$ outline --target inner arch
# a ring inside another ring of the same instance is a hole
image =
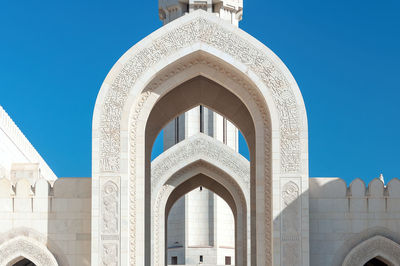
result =
[[[256,125],[252,115],[259,116],[259,110],[252,113],[248,110],[245,104],[253,101],[251,98],[243,101],[229,89],[212,80],[201,75],[186,81],[175,87],[173,87],[165,94],[161,94],[157,101],[153,105],[146,121],[144,136],[145,152],[145,217],[145,231],[146,239],[150,239],[151,233],[151,200],[151,153],[153,144],[158,134],[167,123],[175,117],[184,112],[198,105],[202,105],[209,108],[230,120],[242,133],[249,147],[250,167],[250,208],[251,217],[249,222],[250,236],[248,245],[253,250],[251,253],[251,263],[256,263],[256,247],[257,243],[256,222],[256,193],[255,189],[256,177],[256,168],[261,170],[264,164],[269,164],[269,161],[262,160],[258,160],[256,165],[255,154],[256,154],[256,127],[257,129],[257,136],[262,136],[263,145],[259,147],[261,157],[266,156],[265,152],[264,145],[271,146],[268,135],[272,132],[265,133],[265,129],[270,130],[270,128],[264,125],[264,121],[259,121]],[[152,246],[151,241],[145,241],[145,249],[146,253],[145,257],[146,263],[150,263]],[[261,138],[257,142],[261,142]],[[267,204],[271,204],[269,200]]]
[[[236,221],[237,212],[237,208],[234,199],[229,191],[223,186],[218,182],[204,174],[199,174],[195,176],[184,182],[175,188],[169,197],[165,208],[166,214],[165,212],[167,218],[174,203],[180,198],[184,195],[196,188],[202,186],[210,190],[219,196],[227,202],[231,209],[233,213]]]
[[[238,245],[244,245],[244,243],[238,243],[239,239],[243,241],[245,237],[240,238],[238,235],[240,233],[237,227],[238,223],[238,219],[244,219],[242,217],[238,217],[238,207],[241,208],[241,216],[246,212],[246,206],[237,206],[238,203],[235,200],[232,194],[221,184],[217,181],[205,174],[201,173],[195,175],[189,179],[183,182],[174,189],[169,196],[165,206],[165,262],[169,262],[167,257],[168,253],[167,249],[168,231],[168,217],[171,210],[173,206],[181,197],[199,187],[204,187],[211,191],[223,199],[228,205],[232,212],[234,219],[235,258],[240,258],[240,255],[238,255]]]
[[[220,114],[229,120],[241,131],[247,142],[250,151],[254,149],[254,138],[255,130],[253,120],[247,108],[239,98],[224,87],[205,77],[201,76],[196,77],[183,83],[175,88],[160,99],[151,111],[146,127],[146,149],[151,148],[156,137],[163,127],[175,117],[184,112],[189,110],[198,105],[203,105]],[[250,153],[250,161],[252,157],[252,151]]]
[[[12,262],[8,265],[13,266],[36,266],[33,262],[28,259],[27,259],[23,257],[19,258],[18,258],[16,262]]]
[[[364,266],[389,266],[393,264],[391,264],[380,257],[376,257],[370,260],[366,263],[365,262]]]

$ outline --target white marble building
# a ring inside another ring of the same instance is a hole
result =
[[[366,184],[358,178],[349,185],[339,178],[310,178],[308,172],[308,140],[307,117],[301,93],[291,73],[274,53],[247,33],[238,28],[244,5],[240,0],[159,0],[159,13],[164,25],[125,53],[109,72],[98,94],[93,119],[92,178],[58,178],[2,108],[0,112],[0,265],[111,265],[160,265],[175,264],[198,265],[324,265],[341,266],[400,265],[400,179],[394,178],[387,185],[381,177]],[[165,151],[151,162],[151,152],[154,140],[163,128]],[[238,129],[246,139],[250,155],[249,162],[238,153]]]

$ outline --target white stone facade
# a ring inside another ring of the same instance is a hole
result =
[[[55,181],[52,186],[44,179],[40,179],[32,186],[27,179],[21,179],[15,184],[4,177],[0,182],[0,265],[14,265],[8,263],[15,262],[22,258],[26,258],[38,265],[90,265],[91,221],[91,180],[87,178],[62,178]]]
[[[232,264],[243,266],[280,265],[285,266],[304,265],[361,266],[378,261],[387,265],[400,265],[400,180],[394,179],[386,185],[381,179],[375,179],[367,186],[358,178],[348,186],[339,178],[308,178],[308,140],[307,117],[300,90],[291,74],[280,59],[265,46],[237,27],[242,11],[242,1],[160,1],[160,15],[166,24],[126,52],[113,67],[103,83],[96,102],[93,119],[92,178],[57,178],[48,166],[4,111],[0,110],[0,265],[13,265],[25,259],[37,265],[120,265],[157,266],[169,264],[172,256],[186,258],[176,262],[197,265],[202,255],[203,265],[224,265],[227,252],[233,256]],[[151,162],[151,152],[154,140],[165,127],[165,151]],[[249,144],[250,162],[237,153],[238,128]],[[209,110],[201,126],[198,106],[206,106]],[[177,5],[188,10],[174,9]]]

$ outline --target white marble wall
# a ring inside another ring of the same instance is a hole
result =
[[[27,179],[20,179],[16,184],[12,184],[8,179],[4,178],[0,180],[0,246],[14,238],[21,235],[31,238],[34,236],[43,240],[51,252],[56,258],[59,265],[90,265],[91,229],[91,178],[67,178],[57,179],[52,187],[45,179],[39,179],[33,187]]]
[[[380,235],[388,238],[399,244],[400,236],[400,183],[399,179],[393,179],[385,187],[381,180],[375,179],[370,182],[367,187],[362,180],[356,179],[347,187],[345,182],[341,179],[337,178],[311,178],[310,181],[310,258],[310,265],[314,266],[323,265],[342,265],[345,256],[358,244],[376,235]]]

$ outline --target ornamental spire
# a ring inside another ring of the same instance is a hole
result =
[[[384,178],[382,172],[379,177],[380,181],[382,181],[383,184],[385,184]]]
[[[207,12],[215,14],[222,19],[227,21],[236,26],[238,26],[239,22],[242,18],[243,4],[243,0],[159,0],[159,14],[160,18],[164,23],[164,25],[188,13],[190,13],[198,9],[201,9]]]

